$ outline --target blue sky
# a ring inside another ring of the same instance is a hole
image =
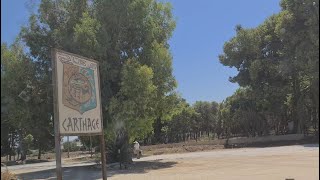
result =
[[[222,53],[223,44],[235,35],[234,27],[239,23],[244,27],[255,27],[261,23],[269,16],[280,11],[279,0],[185,0],[161,0],[171,2],[173,9],[173,13],[177,21],[177,26],[170,42],[173,61],[174,76],[176,77],[178,84],[178,90],[181,94],[189,103],[193,103],[198,100],[207,101],[221,101],[232,94],[238,88],[238,84],[229,83],[228,78],[236,74],[235,70],[221,65],[218,60],[218,55]],[[38,0],[1,0],[1,42],[5,42],[11,44],[20,31],[20,27],[27,24],[29,14],[30,14],[29,2],[38,2]]]

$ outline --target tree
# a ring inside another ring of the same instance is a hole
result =
[[[219,105],[218,120],[218,137],[221,134],[225,135],[227,138],[231,136],[260,136],[268,134],[269,127],[264,115],[259,106],[256,99],[252,96],[252,90],[248,88],[239,88],[233,95],[229,97],[223,102]]]
[[[152,97],[156,88],[152,83],[153,73],[152,69],[145,65],[141,65],[137,62],[133,61],[127,61],[125,66],[124,66],[120,90],[117,96],[111,100],[109,110],[112,117],[115,118],[115,123],[124,127],[125,130],[127,130],[131,139],[130,142],[133,142],[134,139],[143,139],[152,129],[152,124],[155,118],[154,113],[154,102]],[[120,130],[123,127],[119,127]]]
[[[197,115],[198,115],[193,108],[188,105],[183,99],[180,103],[180,111],[172,117],[172,120],[168,122],[167,126],[168,130],[167,129],[168,142],[178,142],[185,141],[188,139],[192,138],[197,139],[197,134],[199,131],[197,120]]]
[[[78,151],[80,150],[80,147],[78,147],[76,142],[64,142],[63,144],[63,148],[65,151],[69,149],[71,152]]]
[[[17,41],[9,47],[5,44],[1,44],[1,95],[4,99],[2,101],[1,108],[3,108],[1,120],[1,127],[4,131],[1,137],[1,145],[6,149],[10,148],[10,152],[15,151],[15,143],[20,142],[21,146],[25,136],[31,132],[30,123],[31,117],[33,112],[31,107],[27,105],[27,103],[20,98],[19,94],[26,89],[26,88],[32,80],[34,71],[32,62],[27,58],[23,52],[22,46],[17,39]],[[26,153],[25,148],[22,148],[22,158],[25,158]]]
[[[198,101],[192,106],[199,115],[199,121],[201,124],[201,131],[206,133],[209,138],[210,133],[214,133],[214,132],[216,125],[216,119],[218,108],[218,103],[214,102],[206,102]]]
[[[291,1],[283,0],[281,3],[282,11],[277,31],[284,47],[282,52],[286,58],[285,65],[291,69],[287,74],[291,81],[292,95],[292,117],[294,124],[294,132],[300,132],[304,131],[305,121],[306,117],[299,116],[301,113],[301,103],[307,98],[311,100],[313,108],[318,108],[313,110],[315,115],[313,118],[317,123],[319,120],[318,114],[319,105],[318,107],[319,93],[319,1]]]
[[[124,116],[118,111],[114,111],[114,107],[119,107],[118,103],[124,103],[123,111],[127,108],[133,113],[127,118],[138,120],[145,119],[141,122],[147,122],[147,124],[140,124],[142,128],[148,128],[147,131],[153,131],[149,127],[149,123],[153,124],[153,118],[148,114],[141,117],[134,115],[142,115],[136,111],[138,109],[146,110],[147,108],[137,101],[138,97],[132,96],[127,88],[132,86],[127,80],[131,78],[125,77],[126,73],[140,72],[134,77],[139,78],[143,81],[147,80],[148,87],[154,87],[153,93],[144,90],[153,96],[140,97],[145,102],[157,101],[149,109],[152,107],[154,112],[160,118],[165,120],[171,109],[169,105],[170,97],[175,86],[175,82],[172,73],[171,57],[169,51],[169,46],[167,42],[170,37],[175,26],[175,22],[172,17],[170,4],[158,2],[154,0],[122,0],[88,1],[84,0],[78,1],[64,1],[42,0],[39,9],[39,13],[31,16],[27,27],[24,27],[21,34],[26,44],[30,49],[30,55],[37,62],[37,66],[42,78],[43,85],[41,89],[50,95],[47,105],[50,105],[52,88],[50,86],[51,80],[50,49],[54,47],[100,61],[101,94],[104,122],[106,129],[116,124],[116,121],[127,121],[118,118]],[[129,125],[127,131],[134,137],[141,136],[136,134],[136,125]],[[148,75],[145,79],[139,73]],[[134,82],[139,82],[139,79],[134,79]],[[130,105],[136,106],[138,107],[130,107]]]
[[[263,23],[256,28],[247,29],[237,26],[236,31],[236,36],[224,44],[224,54],[219,56],[220,62],[224,65],[237,68],[239,73],[234,77],[230,78],[230,81],[236,82],[243,87],[250,87],[258,103],[259,108],[263,115],[269,122],[273,122],[272,126],[279,132],[279,126],[285,126],[291,119],[294,123],[294,133],[304,132],[308,127],[307,122],[314,122],[314,124],[319,121],[318,112],[315,108],[318,107],[318,98],[319,90],[318,85],[319,67],[319,20],[319,2],[315,1],[281,1],[282,11],[270,17]]]
[[[32,135],[30,134],[29,134],[23,138],[23,142],[22,142],[28,151],[29,149],[30,151],[30,148],[34,139]]]

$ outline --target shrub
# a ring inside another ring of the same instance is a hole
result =
[[[65,142],[63,143],[64,151],[68,151],[68,149],[69,147],[69,151],[73,152],[74,151],[79,151],[81,147],[77,146],[76,142]]]

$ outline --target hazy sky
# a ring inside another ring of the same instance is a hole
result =
[[[218,55],[222,53],[223,44],[233,36],[235,35],[234,27],[239,23],[244,27],[255,27],[261,23],[269,16],[280,11],[279,0],[181,0],[161,0],[171,2],[173,9],[173,13],[177,21],[177,26],[170,42],[173,59],[173,64],[174,74],[178,83],[178,90],[188,102],[193,103],[198,100],[209,101],[213,100],[220,102],[228,96],[232,95],[237,88],[239,85],[228,82],[228,77],[236,74],[235,70],[221,65],[218,60]],[[12,43],[19,32],[22,25],[26,25],[30,11],[30,2],[39,2],[39,0],[1,0],[1,42]]]

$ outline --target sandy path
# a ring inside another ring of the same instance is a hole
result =
[[[194,180],[198,179],[209,180],[281,180],[289,179],[302,180],[319,180],[319,145],[308,145],[300,146],[296,146],[271,147],[265,148],[249,148],[237,149],[219,150],[207,152],[199,152],[179,154],[162,155],[146,157],[139,160],[135,160],[134,165],[127,170],[119,170],[118,167],[108,168],[108,180],[142,180],[146,179],[163,180]],[[91,166],[84,166],[82,167],[64,169],[64,179],[87,179],[91,179],[96,180],[101,179],[101,171]],[[36,173],[23,174],[23,179],[54,179],[54,171],[44,171]]]
[[[296,180],[319,180],[319,147],[317,146],[305,145],[307,146],[290,146],[266,148],[256,148],[234,149],[206,152],[199,152],[183,154],[169,155],[162,155],[143,158],[138,161],[154,160],[158,160],[161,162],[177,162],[173,167],[154,170],[150,170],[143,174],[132,174],[116,175],[109,179],[113,180],[146,179],[185,180],[192,180],[197,179],[210,180],[214,179],[225,180],[274,180],[283,180],[292,178]]]

